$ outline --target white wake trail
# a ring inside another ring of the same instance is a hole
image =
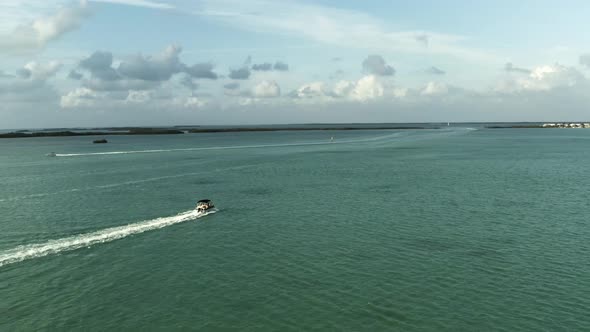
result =
[[[0,252],[0,267],[13,263],[63,252],[91,246],[95,244],[110,242],[130,236],[184,222],[197,219],[217,211],[212,211],[204,214],[195,212],[197,210],[190,210],[171,217],[164,217],[140,222],[123,226],[114,227],[84,234],[80,234],[60,239],[53,240],[43,243],[24,245],[15,248]]]
[[[198,148],[163,149],[147,150],[116,151],[104,152],[80,153],[56,154],[56,157],[74,157],[83,156],[106,155],[139,154],[137,153],[156,153],[171,152],[192,151],[215,150],[247,149],[262,148],[285,147],[306,146],[323,145],[344,144],[370,142],[390,138],[400,135],[400,132],[395,132],[397,133],[367,138],[357,139],[347,139],[335,141],[304,142],[300,143],[271,144],[249,145],[227,146],[202,147]]]

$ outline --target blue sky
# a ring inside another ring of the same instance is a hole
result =
[[[235,124],[324,122],[550,121],[589,121],[590,92],[588,78],[590,67],[590,22],[584,14],[590,12],[590,3],[583,1],[493,1],[384,1],[286,0],[89,0],[81,1],[3,0],[0,6],[0,128],[87,126],[198,124]]]

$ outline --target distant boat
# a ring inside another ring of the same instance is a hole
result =
[[[51,157],[55,157],[58,155],[54,152],[51,152],[49,153],[45,156]]]
[[[330,140],[330,142],[333,142],[334,141],[334,137],[332,136]]]
[[[109,142],[105,139],[102,139],[98,140],[94,140],[93,143],[96,144],[102,144],[107,143]]]
[[[447,122],[447,126],[450,126],[450,122]]]

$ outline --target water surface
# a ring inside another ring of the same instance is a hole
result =
[[[92,145],[89,136],[0,140],[0,330],[268,330],[348,330],[352,331],[411,330],[583,330],[590,326],[590,267],[587,258],[590,237],[586,214],[589,198],[590,130],[500,129],[447,128],[441,130],[232,133],[156,136],[112,136],[105,145]],[[197,199],[212,198],[221,211],[197,220],[189,214]],[[54,150],[60,157],[44,156]]]

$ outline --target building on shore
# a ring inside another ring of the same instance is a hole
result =
[[[545,123],[541,126],[544,128],[590,128],[590,123]]]

